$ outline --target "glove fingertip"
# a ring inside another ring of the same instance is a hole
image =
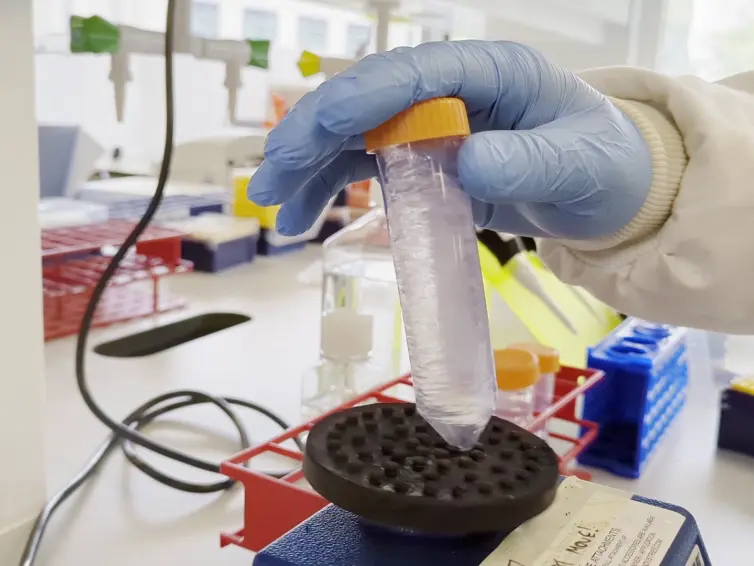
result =
[[[247,198],[254,203],[261,206],[269,206],[273,204],[276,199],[274,175],[270,170],[269,165],[263,163],[250,178],[246,190]]]
[[[291,198],[307,180],[312,176],[311,169],[291,170],[279,167],[268,161],[264,161],[260,167],[253,173],[247,185],[247,198],[259,206],[271,206],[280,204]]]
[[[541,153],[536,137],[527,132],[499,130],[479,133],[471,136],[465,141],[460,151],[458,168],[460,180],[464,189],[471,196],[483,202],[495,205],[551,201],[550,186],[544,180],[543,171],[552,169],[550,160]]]
[[[278,213],[276,220],[276,228],[277,232],[284,236],[296,236],[302,234],[311,226],[307,226],[305,221],[301,217],[300,211],[296,210],[296,203],[286,203],[281,208]]]
[[[492,169],[497,169],[501,164],[495,164],[489,154],[488,141],[484,134],[474,134],[468,138],[461,147],[458,157],[458,173],[463,189],[473,198],[487,203],[491,189],[489,179]]]
[[[472,214],[475,225],[481,228],[486,228],[489,224],[493,215],[493,207],[486,203],[480,201],[474,198],[471,198],[472,208]]]
[[[358,134],[358,122],[363,109],[362,105],[358,102],[361,97],[358,89],[351,79],[343,78],[335,78],[320,87],[321,93],[315,111],[316,119],[322,127],[334,134],[348,136]]]

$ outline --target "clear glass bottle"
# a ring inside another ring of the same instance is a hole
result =
[[[497,406],[494,414],[498,417],[523,427],[527,426],[533,418],[534,406],[534,392],[535,386],[540,376],[537,356],[528,350],[508,348],[494,352],[495,365],[498,389],[497,400]]]
[[[409,370],[394,266],[391,251],[385,211],[381,204],[328,239],[323,246],[322,342],[324,346],[326,337],[326,320],[335,311],[345,310],[369,319],[371,331],[371,343],[368,353],[359,359],[369,367],[369,373],[380,378],[376,382],[364,384],[370,387],[393,378]],[[347,326],[339,326],[337,332],[348,332]]]
[[[383,207],[378,206],[326,240],[323,246],[323,277],[321,315],[320,363],[304,375],[302,403],[305,417],[316,416],[369,389],[409,370],[395,275],[385,214]]]

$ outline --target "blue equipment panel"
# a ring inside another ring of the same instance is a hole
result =
[[[346,511],[330,505],[258,553],[253,562],[253,566],[479,566],[500,544],[505,538],[505,534],[457,538],[446,538],[402,533],[364,524],[359,518]],[[660,566],[710,566],[710,561],[694,518],[685,509],[635,496],[632,500],[677,512],[682,515],[685,520]],[[699,559],[694,562],[688,562],[698,549]]]
[[[214,273],[239,265],[250,263],[256,257],[258,242],[258,235],[253,235],[213,244],[187,239],[181,241],[181,257],[192,262],[196,271]]]
[[[724,449],[754,457],[754,379],[748,378],[732,385],[722,393],[718,435],[718,448]]]

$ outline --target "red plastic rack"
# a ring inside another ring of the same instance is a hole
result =
[[[93,289],[111,259],[105,255],[108,247],[118,247],[134,227],[134,223],[117,220],[99,224],[42,231],[43,293],[45,341],[76,334]],[[192,271],[192,264],[181,259],[181,232],[157,227],[149,227],[135,245],[135,255],[125,258],[105,292],[95,314],[94,327],[102,327],[163,312],[185,306],[185,301],[166,297],[160,290],[160,278],[170,275]]]
[[[300,464],[303,460],[303,454],[296,448],[289,448],[283,444],[307,433],[318,421],[330,414],[358,405],[374,402],[402,402],[388,393],[390,389],[402,385],[412,386],[411,378],[407,375],[384,384],[355,398],[326,414],[289,430],[265,443],[241,452],[221,465],[221,472],[244,486],[244,527],[234,533],[222,533],[221,546],[236,545],[256,553],[326,506],[328,502],[312,490],[296,484],[304,478]],[[554,418],[578,425],[578,430],[574,436],[550,432],[549,436],[571,444],[571,448],[560,456],[561,473],[589,479],[589,472],[570,468],[574,460],[598,435],[598,424],[578,418],[577,404],[581,396],[605,376],[601,371],[563,367],[557,376],[555,401],[547,410],[538,415],[528,428],[533,431],[541,429],[549,420]],[[296,469],[280,479],[249,469],[249,462],[265,454],[282,456],[299,463]]]

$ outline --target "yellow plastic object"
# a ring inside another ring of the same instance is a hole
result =
[[[536,266],[537,271],[547,275],[542,280],[547,292],[554,293],[567,309],[573,305],[575,312],[585,312],[585,308],[574,295],[574,291],[600,315],[602,320],[595,324],[586,324],[583,329],[586,334],[589,346],[594,346],[623,321],[616,311],[579,287],[570,287],[560,281],[545,265],[539,256],[533,252],[527,252],[530,263]],[[596,320],[593,315],[587,319],[590,323]]]
[[[267,207],[258,206],[247,198],[247,186],[249,181],[249,177],[237,177],[233,179],[234,189],[234,195],[232,205],[233,215],[238,217],[253,218],[257,219],[261,229],[274,230],[278,211],[280,207],[279,205]]]
[[[526,388],[535,384],[540,376],[537,357],[531,352],[525,350],[508,348],[503,350],[498,350],[494,352],[494,359],[498,388],[507,391],[513,391]]]
[[[479,249],[482,272],[489,289],[498,293],[514,314],[525,326],[537,342],[550,345],[559,351],[561,364],[581,368],[586,366],[587,348],[598,343],[620,323],[620,317],[613,311],[586,293],[581,294],[603,317],[597,318],[573,294],[572,289],[557,279],[534,253],[529,254],[530,263],[546,292],[557,304],[579,332],[575,335],[544,303],[516,280],[512,268],[502,266],[492,252],[480,243]]]
[[[730,389],[747,395],[754,396],[754,377],[742,377],[734,380],[731,384]]]
[[[320,72],[321,66],[321,60],[319,56],[309,51],[303,51],[297,65],[303,77],[309,77],[315,75]]]
[[[560,369],[560,353],[555,349],[545,345],[537,343],[519,343],[513,344],[508,348],[525,350],[532,353],[537,356],[539,363],[539,371],[543,374],[552,374],[557,373]]]
[[[381,148],[426,140],[439,139],[448,137],[467,136],[471,133],[465,105],[462,100],[454,98],[437,98],[417,103],[364,135],[367,152],[371,153]]]

